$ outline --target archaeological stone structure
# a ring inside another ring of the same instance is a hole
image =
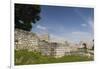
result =
[[[15,29],[14,35],[15,37],[14,41],[15,45],[15,50],[25,50],[23,49],[30,51],[36,52],[36,51],[41,53],[41,55],[52,56],[57,57],[55,58],[61,57],[67,55],[78,55],[76,54],[80,55],[78,54],[84,54],[84,43],[86,45],[89,50],[88,51],[92,53],[94,53],[92,49],[92,51],[90,50],[93,45],[93,43],[92,42],[88,42],[82,41],[78,44],[72,43],[70,43],[66,41],[65,41],[64,45],[63,43],[51,42],[49,42],[50,38],[49,40],[50,36],[48,34],[46,35],[42,35],[41,37],[37,36],[38,35],[32,32],[22,30],[18,29]]]
[[[35,34],[31,32],[21,30],[17,29],[15,29],[15,34],[14,32],[15,38],[15,48],[16,50],[25,49],[32,51],[36,51],[39,50],[38,47],[39,42],[38,44],[39,40],[39,39],[36,34]]]

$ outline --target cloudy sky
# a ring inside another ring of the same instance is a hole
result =
[[[49,33],[51,38],[51,40],[64,40],[77,41],[77,42],[81,40],[88,40],[93,39],[93,30],[94,30],[93,26],[94,22],[93,24],[94,18],[93,19],[94,15],[94,11],[93,8],[87,8],[71,7],[65,7],[49,6],[41,6],[41,12],[40,17],[41,15],[41,20],[36,23],[38,24],[33,25],[32,32],[35,32],[39,34]]]

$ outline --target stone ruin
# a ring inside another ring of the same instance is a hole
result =
[[[15,39],[14,43],[15,41],[15,48],[14,46],[15,50],[26,50],[27,49],[29,51],[37,52],[35,51],[40,52],[41,52],[42,55],[53,56],[57,57],[61,57],[66,55],[79,54],[81,53],[79,49],[77,49],[81,46],[75,46],[75,44],[71,44],[71,45],[67,43],[67,44],[64,45],[64,44],[57,43],[53,42],[49,42],[42,39],[42,40],[34,33],[31,32],[18,29],[15,29],[14,35],[15,37],[14,41]],[[83,42],[82,41],[80,45],[82,45]],[[82,49],[81,47],[80,49]]]
[[[14,36],[15,34],[15,40],[14,38],[15,42],[15,49],[17,50],[26,49],[30,51],[38,51],[39,50],[38,47],[39,42],[38,44],[39,40],[39,39],[36,34],[32,33],[33,32],[24,31],[19,29],[15,29]]]

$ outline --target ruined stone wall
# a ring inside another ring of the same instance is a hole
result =
[[[15,49],[18,50],[23,49],[27,49],[31,51],[35,51],[40,50],[38,48],[39,40],[37,36],[35,36],[37,35],[31,32],[18,29],[15,29],[14,35],[15,35],[14,39],[15,37],[14,41],[15,39]]]
[[[32,52],[36,51],[41,52],[41,55],[53,56],[57,57],[61,57],[66,55],[70,55],[79,54],[81,53],[78,48],[80,46],[77,47],[76,45],[72,44],[73,45],[67,44],[63,44],[54,42],[50,42],[43,40],[41,42],[41,40],[36,34],[31,32],[18,29],[15,29],[14,33],[15,37],[14,36],[15,40],[14,38],[15,42],[15,49],[18,50],[22,50],[27,49],[29,51],[34,51]],[[67,46],[68,45],[70,46]]]

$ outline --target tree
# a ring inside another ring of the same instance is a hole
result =
[[[94,50],[94,46],[93,45],[92,50]]]
[[[86,43],[83,43],[84,49],[87,49]]]
[[[92,50],[94,50],[94,39],[93,42]]]
[[[87,53],[87,47],[86,43],[83,43],[84,48],[83,46],[83,48],[85,53]]]
[[[40,12],[41,10],[39,5],[34,5],[20,4],[15,4],[15,10],[14,8],[15,12],[15,28],[22,29],[23,30],[30,31],[32,28],[32,23],[35,24],[36,22],[36,21],[40,20]]]

